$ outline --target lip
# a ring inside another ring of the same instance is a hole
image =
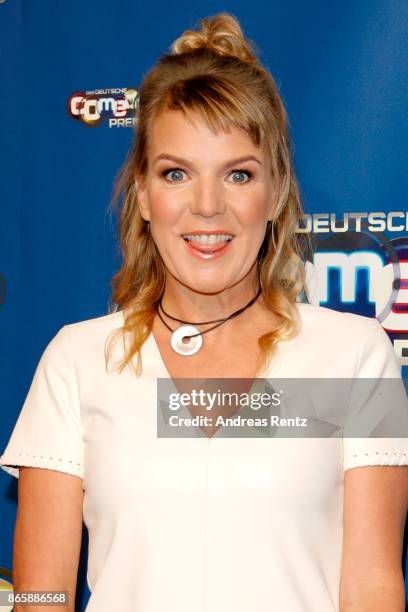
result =
[[[219,229],[216,229],[212,230],[201,230],[189,231],[185,232],[180,236],[189,235],[198,235],[202,234],[203,235],[220,234],[224,234],[234,236],[234,234],[233,233],[226,230]]]
[[[200,248],[198,248],[189,241],[182,239],[189,253],[197,258],[206,260],[220,257],[226,253],[230,250],[233,239],[229,241],[224,243],[225,244],[220,243],[212,245],[199,245]],[[226,233],[225,231],[220,233]]]

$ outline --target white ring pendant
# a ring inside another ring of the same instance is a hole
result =
[[[191,325],[183,325],[178,328],[172,333],[171,340],[171,345],[174,351],[183,356],[195,354],[199,351],[203,344],[202,335],[198,329]],[[183,337],[192,335],[194,334],[201,334],[189,339],[183,343]]]

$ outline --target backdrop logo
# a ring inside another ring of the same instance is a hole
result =
[[[131,127],[136,124],[136,113],[138,105],[138,91],[134,88],[122,88],[120,89],[99,89],[91,91],[81,92],[75,92],[68,98],[67,107],[68,112],[71,117],[89,127],[97,127],[107,121],[109,128]]]
[[[304,214],[301,223],[298,227],[298,232],[309,233],[343,233],[350,231],[361,232],[364,225],[364,231],[375,232],[397,232],[408,231],[408,211],[393,211],[391,212],[346,212],[340,215],[333,213],[326,213]]]
[[[400,237],[389,238],[380,228],[386,229],[390,232],[405,232],[407,227],[407,213],[398,211],[385,213],[345,213],[340,220],[329,214],[305,215],[305,222],[297,231],[311,233],[312,252],[308,253],[305,264],[306,270],[306,281],[305,292],[308,302],[338,310],[351,312],[377,318],[393,342],[395,351],[402,366],[408,366],[408,233]]]

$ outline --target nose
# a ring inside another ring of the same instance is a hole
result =
[[[196,182],[192,195],[190,206],[190,210],[193,214],[205,217],[211,217],[217,214],[221,214],[225,212],[226,206],[224,199],[223,200],[222,186],[218,184],[216,180],[207,177]]]

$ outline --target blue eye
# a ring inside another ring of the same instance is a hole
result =
[[[234,183],[241,184],[247,183],[251,180],[253,175],[251,171],[244,169],[234,169],[236,170],[232,170],[231,174],[234,175],[242,175],[246,174],[248,178],[248,180],[244,181],[241,180],[237,181],[233,181]]]
[[[160,174],[169,182],[175,182],[173,183],[181,182],[182,178],[181,175],[185,172],[180,168],[176,167],[165,170]],[[236,181],[232,181],[237,184],[246,184],[252,180],[253,174],[250,170],[244,169],[235,169],[231,171],[231,175],[246,175],[248,180],[242,180]],[[181,178],[175,180],[171,179],[169,180],[167,176],[174,173],[177,177],[177,173]]]
[[[170,169],[163,171],[162,176],[163,176],[168,180],[167,178],[166,178],[168,174],[173,173],[182,173],[183,171],[179,168],[170,168]],[[172,180],[168,181],[171,182],[181,182],[178,180],[174,181]]]

